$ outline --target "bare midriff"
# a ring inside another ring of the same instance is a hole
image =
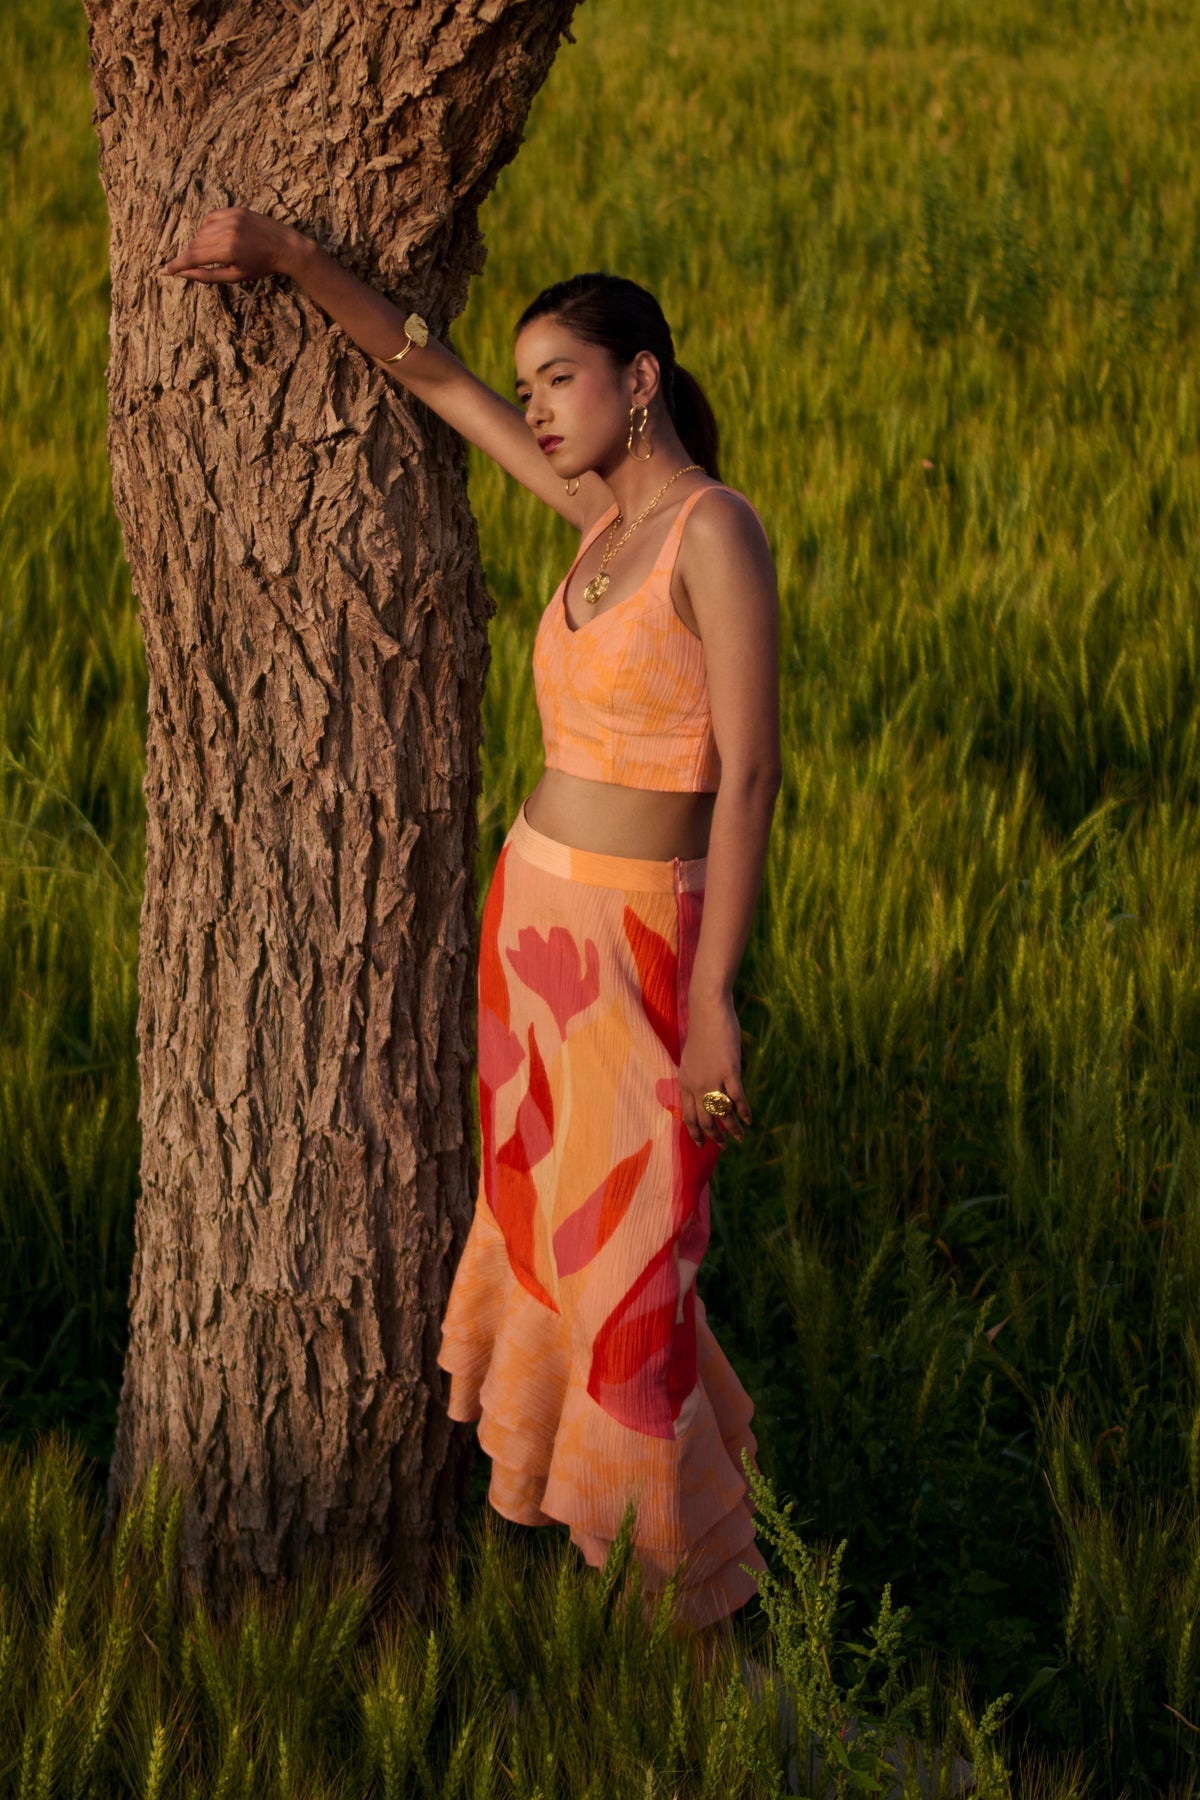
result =
[[[672,792],[628,787],[593,780],[547,768],[524,804],[528,824],[544,835],[577,848],[600,854],[655,860],[691,860],[707,854],[715,792]]]

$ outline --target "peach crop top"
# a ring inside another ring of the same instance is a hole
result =
[[[720,760],[712,728],[703,644],[678,616],[670,597],[671,578],[687,518],[698,500],[712,488],[701,488],[682,504],[649,576],[634,592],[577,629],[568,622],[565,597],[567,585],[586,549],[612,521],[616,507],[605,513],[581,542],[579,552],[542,615],[533,647],[533,672],[547,768],[623,786],[670,791],[715,791],[719,784]]]

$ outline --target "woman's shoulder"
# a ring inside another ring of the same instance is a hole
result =
[[[692,498],[697,499],[710,495],[709,506],[713,506],[747,510],[751,516],[757,519],[759,515],[749,497],[739,490],[716,479],[712,479],[707,484],[696,489]]]
[[[738,546],[760,549],[766,545],[766,533],[759,513],[745,494],[723,483],[715,481],[695,490],[684,504],[690,504],[686,535],[696,550],[704,554],[708,550]]]
[[[777,577],[769,541],[756,509],[744,494],[723,484],[715,483],[697,491],[680,545],[677,564],[681,580],[703,636],[743,625],[756,615],[764,620],[778,608]]]

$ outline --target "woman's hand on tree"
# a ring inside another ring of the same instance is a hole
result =
[[[252,280],[273,273],[289,274],[298,250],[308,242],[303,233],[281,221],[243,207],[230,207],[209,212],[188,244],[160,268],[160,274],[179,275],[204,283]]]
[[[687,1033],[679,1069],[683,1120],[693,1142],[700,1146],[707,1140],[723,1145],[728,1133],[741,1142],[751,1114],[740,1080],[741,1057],[740,1028],[731,996],[716,1000],[690,1003]],[[717,1087],[726,1091],[735,1105],[723,1120],[709,1114],[701,1104],[702,1094]]]

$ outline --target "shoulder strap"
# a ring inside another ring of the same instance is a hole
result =
[[[685,525],[696,504],[707,494],[714,491],[735,492],[721,484],[715,486],[700,488],[685,499],[678,512],[657,559],[654,572],[673,571],[677,559]]]
[[[618,509],[615,501],[593,524],[582,536],[577,554],[571,566],[571,574],[585,552],[605,528],[609,526]]]

